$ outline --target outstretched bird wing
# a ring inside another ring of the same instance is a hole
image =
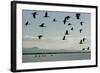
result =
[[[66,19],[65,17],[63,21],[64,23],[65,25],[66,23]]]
[[[46,27],[43,22],[41,25],[38,26],[42,27]]]

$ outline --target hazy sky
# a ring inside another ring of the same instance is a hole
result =
[[[49,47],[54,48],[52,47],[59,48],[66,48],[68,47],[68,48],[77,42],[80,42],[79,41],[80,39],[84,37],[86,37],[88,41],[87,40],[88,44],[87,42],[88,46],[90,43],[90,39],[91,35],[90,30],[91,32],[91,14],[89,13],[83,13],[77,12],[81,14],[80,17],[79,21],[77,18],[76,20],[76,12],[62,12],[48,11],[48,16],[51,16],[47,18],[45,18],[43,17],[45,13],[45,11],[41,11],[37,10],[38,11],[34,10],[36,11],[32,10],[23,10],[22,13],[22,20],[23,36],[23,47],[28,47],[26,48],[30,47],[39,46],[41,47],[44,46],[44,43],[46,47],[44,48],[51,48]],[[66,30],[69,30],[69,33],[71,34],[66,36],[66,40],[62,40],[62,39],[64,35]],[[67,21],[65,25],[64,25],[63,21],[66,16],[70,16],[71,18]],[[42,28],[38,26],[42,23],[46,23],[44,24],[48,27],[46,28]],[[36,19],[33,18],[32,13],[33,13],[36,12],[39,14],[37,16],[36,14]],[[37,36],[39,35],[43,35],[43,37],[44,39],[39,40]],[[25,27],[25,23],[28,21],[30,25],[26,26]],[[81,20],[83,22],[84,22],[82,27],[80,24]],[[56,18],[57,22],[53,22],[53,19]],[[79,29],[83,29],[82,33],[79,32]],[[49,43],[54,43],[54,45],[52,44],[53,45],[48,45],[48,43],[51,44]],[[72,31],[70,30],[71,28],[72,27],[75,29]],[[73,25],[68,26],[68,23],[70,23]],[[55,45],[60,45],[57,47],[55,47]],[[67,46],[66,45],[67,44],[69,44],[69,47]],[[71,44],[71,42],[72,42],[74,43]],[[54,41],[55,39],[56,41],[56,42]],[[79,46],[79,44],[76,45]],[[51,40],[52,42],[49,41]],[[57,41],[58,39],[58,43]],[[77,40],[78,38],[78,41]],[[69,43],[70,42],[70,45]],[[65,45],[64,44],[65,42]]]

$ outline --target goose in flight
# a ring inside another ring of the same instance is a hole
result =
[[[53,21],[54,22],[58,21],[54,18]]]
[[[41,35],[39,35],[38,37],[39,41],[43,36]]]
[[[64,23],[65,25],[68,19],[69,21],[70,16],[66,16],[63,21]]]
[[[80,29],[80,34],[82,31],[82,29]]]
[[[73,28],[72,26],[71,30],[75,29]]]
[[[65,40],[65,36],[61,39],[64,40]]]
[[[66,35],[70,34],[68,32],[68,30],[66,30],[65,35]]]
[[[91,49],[89,48],[88,46],[87,50]]]
[[[70,16],[67,16],[66,19],[69,20]]]
[[[66,17],[63,22],[64,22],[65,25],[67,20],[66,19]]]
[[[26,26],[30,24],[29,23],[28,20],[25,24]]]
[[[76,13],[76,18],[79,19],[80,19],[80,13]]]
[[[68,23],[68,26],[73,25],[70,23]]]
[[[80,22],[81,27],[82,26],[84,22]]]
[[[47,10],[45,13],[45,16],[43,17],[49,17],[48,14]]]
[[[80,40],[80,44],[83,44],[82,40]]]
[[[34,20],[36,17],[37,14],[38,16],[37,12],[33,12],[35,13],[32,13]]]
[[[82,50],[85,50],[85,48],[82,48]]]
[[[87,38],[83,38],[83,43],[86,39]]]
[[[48,27],[44,25],[44,24],[43,22],[42,24],[38,26],[43,27]]]

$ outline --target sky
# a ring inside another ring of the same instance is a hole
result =
[[[79,42],[84,36],[87,39],[85,43],[86,46],[90,46],[91,32],[91,14],[89,13],[83,13],[77,12],[78,13],[82,14],[80,16],[80,20],[76,19],[76,12],[64,12],[59,11],[55,12],[57,11],[47,11],[49,17],[45,18],[42,16],[44,16],[46,11],[34,10],[23,10],[22,13],[22,26],[23,36],[22,34],[23,38],[23,47],[25,48],[29,48],[36,47],[36,46],[40,48],[52,49],[56,48],[55,49],[59,48],[60,49],[67,49],[72,48],[70,49],[76,48],[76,49],[80,47]],[[66,40],[62,40],[62,39],[64,35],[66,30],[69,30],[69,34],[70,35],[66,35]],[[66,16],[70,16],[71,17],[64,25],[63,21]],[[45,23],[45,26],[47,26],[47,28],[42,28],[38,26],[42,23]],[[33,18],[32,13],[33,13],[36,12],[39,14],[37,16],[36,14],[36,19]],[[39,35],[43,35],[43,39],[39,40],[37,36]],[[25,23],[28,21],[30,25],[25,26]],[[57,22],[53,22],[53,19],[56,18]],[[81,20],[83,23],[84,22],[82,27],[80,24]],[[79,29],[83,29],[82,33],[79,32]],[[75,29],[72,31],[69,29],[71,29],[72,26]],[[68,26],[68,23],[70,23],[73,25]]]

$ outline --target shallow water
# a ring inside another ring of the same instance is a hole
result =
[[[30,62],[40,62],[53,61],[63,61],[76,60],[84,60],[91,59],[91,53],[89,52],[85,52],[87,53],[73,53],[59,54],[38,54],[26,55],[22,55],[22,60],[24,63],[27,62],[25,63]]]

